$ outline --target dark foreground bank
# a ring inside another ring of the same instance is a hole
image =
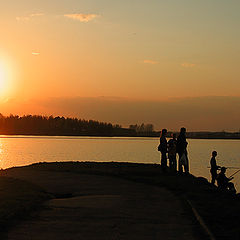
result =
[[[1,170],[0,183],[0,239],[4,239],[3,238],[7,230],[13,226],[21,220],[23,220],[27,218],[31,212],[35,211],[40,209],[42,203],[50,197],[44,190],[37,186],[29,182],[18,179],[3,176],[3,172]]]
[[[41,163],[19,168],[13,168],[1,171],[0,184],[1,188],[0,205],[1,231],[4,232],[8,228],[15,224],[17,220],[21,220],[23,216],[29,216],[32,211],[40,207],[43,202],[47,199],[59,197],[67,197],[68,192],[63,196],[58,196],[55,192],[55,196],[41,188],[31,183],[31,175],[28,174],[28,170],[39,171],[57,172],[60,174],[68,173],[107,176],[111,176],[160,187],[164,187],[170,190],[189,207],[189,214],[192,214],[190,209],[189,202],[193,205],[208,227],[216,239],[239,239],[240,233],[240,229],[239,225],[240,219],[240,201],[238,197],[230,194],[218,191],[218,189],[209,184],[207,180],[203,178],[197,178],[191,175],[187,176],[182,176],[171,174],[162,174],[159,165],[149,164],[116,163],[70,162],[63,162],[61,163]],[[18,176],[26,181],[17,180]],[[16,179],[9,178],[10,176]]]

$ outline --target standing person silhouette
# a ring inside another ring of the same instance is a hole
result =
[[[180,133],[177,139],[177,152],[179,156],[179,172],[182,173],[183,171],[183,167],[184,165],[184,170],[188,175],[189,171],[189,163],[187,149],[188,142],[186,140],[186,128],[182,127],[180,130]]]
[[[213,150],[212,155],[210,162],[211,167],[210,171],[211,175],[211,183],[214,185],[217,178],[217,170],[221,169],[221,167],[217,165],[216,160],[217,153],[218,152],[214,151]]]
[[[176,172],[177,170],[176,152],[177,144],[176,134],[174,133],[173,132],[172,137],[168,142],[168,151],[169,165],[170,169]]]
[[[167,138],[166,140],[167,129],[162,129],[160,137],[160,142],[159,149],[161,153],[161,167],[163,172],[166,172],[167,164]]]

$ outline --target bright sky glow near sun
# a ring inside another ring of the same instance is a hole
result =
[[[0,60],[0,97],[7,97],[8,93],[9,95],[10,85],[11,85],[10,82],[11,82],[10,75],[8,71],[9,71],[7,64],[3,61],[1,62]]]
[[[40,107],[36,103],[41,100],[49,103],[50,99],[94,99],[100,96],[111,99],[124,99],[122,104],[126,101],[140,101],[144,102],[155,101],[171,101],[176,98],[180,99],[191,98],[204,98],[204,105],[207,97],[239,97],[240,81],[240,70],[239,66],[240,54],[240,32],[239,28],[240,16],[240,0],[203,0],[199,1],[191,0],[148,0],[115,1],[109,0],[22,0],[2,1],[0,11],[1,34],[0,41],[0,95],[2,113],[7,114],[12,113],[17,114],[32,113],[47,114],[51,111],[44,106]],[[71,111],[71,106],[63,105],[62,111],[52,107],[53,113],[81,117],[85,110]],[[94,117],[98,120],[118,122],[118,119],[108,118],[106,114],[85,114],[84,118]],[[146,121],[155,123],[160,121],[160,117],[153,117],[150,106],[147,114],[153,118],[141,117]],[[199,120],[188,128],[197,129],[207,129],[207,119],[204,127]],[[125,124],[132,123],[130,119],[124,119],[121,123]],[[176,128],[179,126],[173,124],[165,127]],[[229,128],[223,124],[215,128]],[[237,124],[233,129],[240,128]],[[240,120],[235,116],[235,121]],[[180,124],[186,124],[183,120]],[[201,102],[197,105],[202,107]]]

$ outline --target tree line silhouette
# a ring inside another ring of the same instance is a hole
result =
[[[75,118],[63,117],[58,116],[56,117],[51,116],[31,115],[27,115],[21,116],[15,115],[3,116],[0,112],[0,135],[38,135],[61,136],[113,136],[138,137],[143,136],[159,137],[159,131],[154,131],[154,126],[151,124],[139,124],[131,125],[127,128],[123,128],[121,125],[108,123],[92,120],[87,120]],[[240,139],[240,131],[236,132],[228,132],[223,131],[219,132],[187,132],[187,138],[212,139]],[[168,131],[167,137],[171,137],[172,132]]]
[[[5,135],[54,135],[65,136],[63,135],[72,136],[146,136],[154,134],[152,126],[152,131],[147,130],[144,124],[141,124],[142,128],[124,128],[120,125],[116,124],[114,125],[110,123],[101,122],[93,120],[87,120],[75,118],[67,118],[58,116],[56,117],[51,116],[31,115],[26,115],[22,116],[14,115],[4,116],[0,113],[0,134]]]

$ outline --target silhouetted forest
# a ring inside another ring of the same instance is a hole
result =
[[[4,116],[0,113],[0,135],[38,135],[61,136],[114,136],[137,137],[160,137],[160,131],[154,131],[154,126],[151,124],[139,124],[131,125],[127,128],[123,128],[121,125],[101,122],[93,120],[87,120],[75,118],[67,118],[58,116],[56,117],[50,116],[32,115],[28,115],[20,116],[16,115]],[[223,131],[219,132],[187,132],[187,138],[204,139],[240,139],[240,132],[231,133]],[[172,132],[168,130],[167,137],[171,137]]]
[[[158,134],[153,132],[153,125],[150,130],[149,125],[140,124],[140,128],[123,128],[121,125],[101,122],[93,120],[86,120],[75,118],[56,117],[50,116],[30,115],[20,116],[16,115],[4,116],[0,114],[0,134],[7,135],[42,135],[75,136],[154,136]]]

